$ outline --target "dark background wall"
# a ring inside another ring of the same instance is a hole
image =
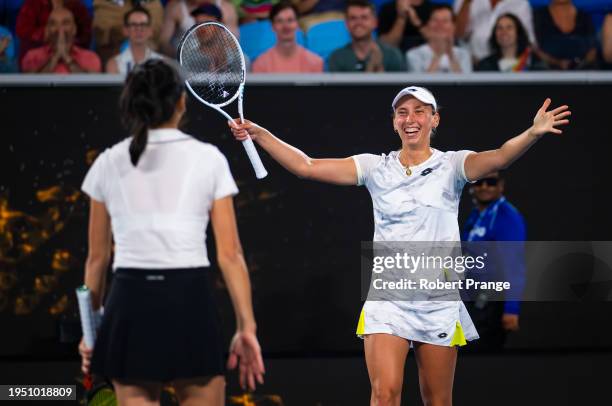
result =
[[[3,122],[0,160],[0,209],[5,214],[0,225],[0,356],[33,356],[63,350],[57,341],[70,339],[70,326],[77,320],[73,289],[81,283],[86,252],[87,200],[77,192],[93,155],[128,135],[121,128],[116,108],[120,87],[0,87]],[[353,336],[360,308],[359,263],[360,242],[370,240],[373,232],[371,200],[364,188],[331,186],[297,179],[263,156],[270,175],[264,181],[255,180],[242,147],[231,139],[222,116],[200,104],[190,104],[186,130],[198,138],[217,145],[228,158],[241,191],[236,200],[241,236],[252,275],[255,305],[262,345],[269,353],[288,354],[359,352],[362,343]],[[442,150],[472,149],[477,151],[498,147],[508,138],[526,129],[546,96],[553,98],[553,104],[570,104],[573,122],[561,137],[548,135],[507,171],[507,197],[526,217],[529,239],[571,241],[612,240],[607,188],[610,174],[610,145],[609,104],[606,99],[612,92],[612,85],[551,84],[547,85],[430,85],[442,108],[442,121],[433,146]],[[380,153],[399,148],[399,141],[392,131],[390,101],[402,85],[343,85],[312,86],[250,85],[245,94],[245,115],[314,157],[343,157],[365,152]],[[611,302],[576,302],[572,303],[523,303],[522,330],[510,337],[509,348],[612,348]],[[220,308],[228,337],[231,331],[231,309],[216,270],[212,274],[219,287]],[[472,203],[465,191],[460,210],[460,224],[465,219]]]

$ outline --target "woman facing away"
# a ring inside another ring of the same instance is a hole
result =
[[[561,134],[560,125],[568,124],[568,106],[563,106],[547,111],[552,101],[547,99],[537,113],[530,128],[506,142],[498,149],[477,153],[470,151],[440,151],[430,147],[431,134],[438,126],[441,119],[434,96],[425,88],[411,86],[399,91],[392,103],[394,129],[401,139],[401,149],[382,155],[362,154],[343,159],[314,159],[278,138],[264,128],[248,121],[243,124],[238,120],[228,123],[236,139],[242,140],[249,136],[254,140],[284,167],[298,177],[341,185],[366,185],[373,200],[375,230],[373,241],[460,241],[460,236],[457,218],[460,195],[465,183],[477,180],[494,171],[506,168],[524,153],[546,133]],[[414,348],[418,368],[421,393],[425,405],[451,405],[454,374],[457,356],[457,347],[479,337],[462,301],[430,302],[400,301],[367,301],[363,306],[356,333],[364,338],[364,353],[371,385],[371,405],[400,405],[405,361],[410,348]],[[418,176],[425,171],[429,176]]]
[[[81,188],[91,197],[89,228],[89,248],[85,273],[85,284],[91,291],[93,309],[100,308],[104,296],[106,273],[110,260],[113,238],[115,242],[113,269],[115,273],[95,346],[89,350],[81,340],[82,370],[111,380],[120,405],[159,405],[161,385],[172,384],[180,404],[224,405],[225,384],[222,346],[212,288],[208,284],[208,260],[205,239],[209,219],[213,226],[219,267],[227,285],[236,315],[236,332],[230,345],[229,368],[240,366],[240,385],[254,388],[256,380],[262,383],[264,370],[252,307],[249,278],[238,235],[232,198],[237,192],[227,161],[216,147],[199,141],[177,129],[187,107],[184,81],[174,67],[158,58],[139,65],[128,75],[120,100],[122,118],[133,136],[102,152],[90,169]]]

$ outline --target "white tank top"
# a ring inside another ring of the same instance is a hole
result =
[[[119,72],[124,75],[130,72],[136,64],[130,47],[125,49],[125,50],[115,57],[115,59]],[[150,59],[160,59],[164,57],[148,48],[147,48],[143,62]]]

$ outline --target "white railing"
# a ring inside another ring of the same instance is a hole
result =
[[[598,71],[554,72],[533,72],[511,73],[483,72],[464,74],[432,74],[398,73],[332,73],[310,74],[247,74],[247,85],[349,85],[419,84],[449,84],[453,85],[474,84],[551,84],[557,83],[576,84],[601,84],[612,83],[612,72]],[[64,75],[42,74],[0,74],[0,87],[15,86],[114,86],[121,85],[124,79],[122,75],[98,74],[78,74]]]

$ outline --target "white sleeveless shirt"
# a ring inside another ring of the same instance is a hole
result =
[[[128,47],[114,58],[117,65],[119,73],[125,75],[133,69],[136,64],[130,47]],[[152,59],[161,59],[164,57],[162,55],[155,52],[148,48],[146,49],[145,57],[141,63],[147,60]]]

